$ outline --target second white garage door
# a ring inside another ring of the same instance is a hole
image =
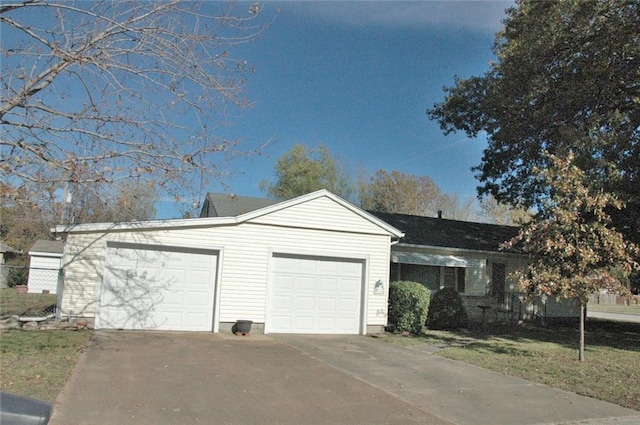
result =
[[[363,283],[363,261],[335,258],[283,255],[273,255],[269,294],[269,311],[267,317],[266,331],[272,333],[346,334],[360,334],[362,293]]]
[[[107,249],[106,268],[101,290],[96,326],[100,328],[115,329],[145,329],[199,331],[212,331],[217,259],[217,252],[185,248],[178,248],[124,244],[111,244]]]

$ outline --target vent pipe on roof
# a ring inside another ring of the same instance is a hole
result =
[[[442,210],[438,210],[437,213],[437,215],[438,219],[442,219]]]

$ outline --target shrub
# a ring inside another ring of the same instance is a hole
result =
[[[425,322],[429,306],[430,294],[429,290],[419,283],[407,281],[400,281],[396,282],[391,282],[389,289],[389,321],[388,330],[394,332],[399,332],[408,331],[416,334],[421,333]]]
[[[460,296],[454,288],[443,288],[434,294],[429,307],[426,324],[429,329],[447,330],[463,328],[467,326],[468,317]]]

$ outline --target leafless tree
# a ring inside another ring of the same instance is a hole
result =
[[[0,121],[0,195],[8,196],[24,184],[63,188],[66,184],[101,183],[112,184],[123,180],[156,185],[161,191],[176,196],[197,185],[189,182],[223,178],[229,171],[227,160],[235,156],[254,153],[263,147],[260,143],[248,147],[228,135],[227,124],[252,104],[244,96],[245,79],[253,70],[246,62],[233,56],[232,48],[259,38],[274,18],[262,18],[259,4],[209,2],[204,4],[176,0],[160,1],[117,1],[81,2],[26,0],[0,3],[0,28],[2,32],[2,53]]]

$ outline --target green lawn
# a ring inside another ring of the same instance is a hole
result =
[[[542,328],[527,326],[512,330],[502,329],[490,329],[483,332],[449,332],[427,331],[424,335],[410,338],[395,336],[384,340],[404,345],[411,344],[436,344],[444,348],[436,353],[441,356],[462,361],[509,375],[610,402],[640,411],[640,325],[590,320],[588,325],[586,336],[586,362],[578,362],[578,347],[579,335],[577,329],[570,327]]]
[[[87,330],[77,331],[28,331],[14,330],[12,331],[0,331],[0,389],[7,392],[31,397],[51,402],[55,400],[76,364],[81,353],[89,343],[93,333]],[[13,315],[34,316],[41,316],[50,311],[50,307],[55,305],[55,295],[43,294],[17,294],[14,288],[0,289],[0,316],[5,317]]]
[[[592,311],[623,314],[640,315],[640,304],[629,305],[627,306],[623,305],[601,304],[592,303],[588,303],[587,307],[588,311]]]

